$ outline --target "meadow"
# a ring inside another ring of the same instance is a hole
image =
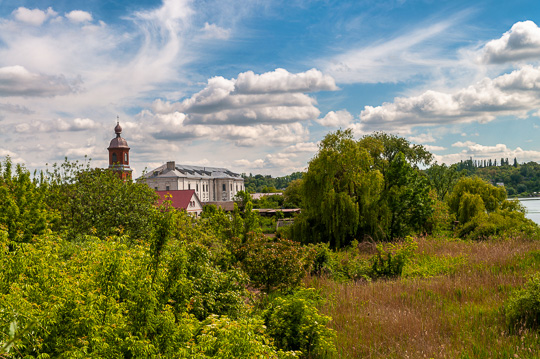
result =
[[[478,241],[466,241],[461,239],[428,237],[416,239],[418,246],[417,252],[405,267],[401,278],[375,281],[337,281],[325,276],[312,276],[305,279],[305,284],[321,291],[327,302],[319,308],[322,313],[333,318],[329,326],[337,331],[337,358],[538,358],[540,347],[538,332],[524,329],[510,334],[504,313],[505,305],[512,291],[523,286],[529,276],[540,269],[540,241],[520,237],[503,239]],[[358,251],[360,256],[370,256],[370,248],[362,247],[346,251]]]

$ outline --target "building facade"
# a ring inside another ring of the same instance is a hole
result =
[[[224,202],[233,201],[238,191],[245,191],[244,180],[240,174],[234,173],[224,168],[207,167],[183,165],[178,165],[173,161],[171,161],[145,174],[143,178],[146,182],[148,186],[158,191],[189,190],[194,190],[201,202]]]

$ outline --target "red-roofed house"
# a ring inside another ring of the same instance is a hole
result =
[[[194,189],[189,190],[180,190],[158,191],[155,192],[160,196],[159,203],[160,205],[166,198],[171,201],[174,208],[179,209],[184,209],[189,213],[193,213],[199,215],[202,211],[202,205]]]

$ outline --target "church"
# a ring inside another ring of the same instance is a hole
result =
[[[177,204],[189,212],[201,213],[203,204],[216,204],[228,210],[232,208],[234,198],[238,192],[245,190],[244,181],[241,175],[233,172],[225,168],[184,165],[177,164],[173,161],[169,161],[161,166],[143,175],[140,179],[157,192],[162,197],[169,194],[172,198],[172,202]],[[129,152],[130,148],[125,139],[121,137],[122,129],[117,119],[117,124],[114,129],[116,137],[112,139],[108,148],[109,154],[109,169],[117,173],[125,180],[132,178],[132,170],[129,165],[130,157]]]

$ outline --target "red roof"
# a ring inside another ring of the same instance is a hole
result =
[[[169,200],[171,200],[173,207],[179,209],[188,209],[189,204],[196,190],[192,189],[190,190],[180,190],[158,191],[155,192],[160,196],[160,198],[157,203],[160,204],[164,201],[166,195],[170,195]]]

